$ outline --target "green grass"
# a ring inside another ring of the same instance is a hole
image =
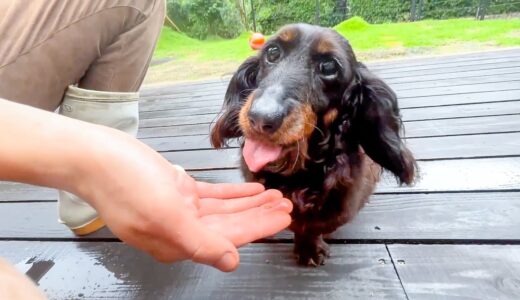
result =
[[[336,26],[335,29],[349,40],[355,51],[362,51],[428,47],[438,47],[461,43],[484,43],[496,46],[520,46],[520,20],[516,19],[479,21],[472,19],[428,20],[411,23],[369,24],[359,18],[355,17]],[[167,27],[163,29],[154,57],[173,57],[177,60],[222,61],[231,60],[235,61],[244,59],[255,53],[249,49],[248,43],[249,33],[245,33],[235,39],[227,40],[217,39],[202,41],[190,38],[180,33],[175,32]]]
[[[211,39],[202,41],[188,37],[169,28],[164,27],[154,55],[156,57],[175,57],[176,59],[199,60],[205,61],[214,60],[241,60],[255,53],[248,46],[249,33],[244,33],[237,38],[228,40],[220,39]]]
[[[385,49],[400,47],[410,48],[417,47],[434,47],[445,46],[454,43],[463,43],[467,42],[480,43],[490,43],[499,46],[520,46],[520,20],[516,19],[502,20],[501,19],[480,21],[472,19],[428,20],[411,23],[400,23],[373,25],[367,24],[362,19],[354,18],[337,25],[335,29],[348,39],[354,48],[361,51],[368,50],[372,50],[376,48]]]

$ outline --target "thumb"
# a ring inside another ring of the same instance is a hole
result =
[[[192,241],[189,245],[187,251],[190,256],[192,261],[212,266],[224,272],[230,272],[235,270],[239,264],[239,255],[235,246],[228,240],[217,233],[210,230],[201,223],[195,220],[190,226],[190,238]]]

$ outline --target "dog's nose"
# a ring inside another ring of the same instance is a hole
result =
[[[256,111],[250,110],[248,116],[249,121],[252,127],[258,132],[266,133],[271,134],[277,131],[280,127],[283,121],[283,115],[279,113],[264,113],[260,111]]]

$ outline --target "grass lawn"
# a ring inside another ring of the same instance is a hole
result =
[[[369,24],[360,19],[355,17],[340,24],[334,28],[349,40],[358,56],[365,61],[377,59],[384,59],[410,55],[433,54],[472,51],[500,47],[520,46],[520,19],[502,19],[479,21],[472,19],[431,20],[409,23]],[[190,38],[182,34],[165,27],[158,43],[154,58],[171,58],[171,62],[151,67],[145,83],[154,83],[167,81],[190,80],[206,78],[216,78],[233,72],[240,63],[247,57],[255,54],[248,46],[249,33],[245,33],[233,40],[213,39],[202,41]]]

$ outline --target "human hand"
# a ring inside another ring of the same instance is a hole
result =
[[[52,187],[70,192],[80,197],[96,208],[102,218],[115,235],[125,242],[149,253],[159,260],[169,262],[187,259],[214,266],[225,272],[237,268],[239,259],[236,247],[280,231],[289,225],[292,204],[277,191],[264,191],[260,184],[212,184],[197,182],[181,169],[173,166],[158,153],[125,133],[110,128],[83,122],[0,99],[0,145],[9,145],[9,147],[0,147],[0,179]]]
[[[223,271],[232,271],[238,266],[239,258],[237,247],[261,238],[272,235],[286,228],[291,223],[290,212],[293,206],[278,190],[264,190],[263,186],[255,183],[239,184],[214,184],[197,182],[180,168],[172,165],[157,153],[138,141],[114,130],[104,129],[108,135],[92,136],[88,139],[91,145],[96,145],[96,139],[105,146],[91,150],[96,154],[87,163],[81,181],[72,192],[83,198],[96,208],[101,217],[114,234],[127,243],[150,254],[161,262],[172,262],[186,259],[213,266]]]

